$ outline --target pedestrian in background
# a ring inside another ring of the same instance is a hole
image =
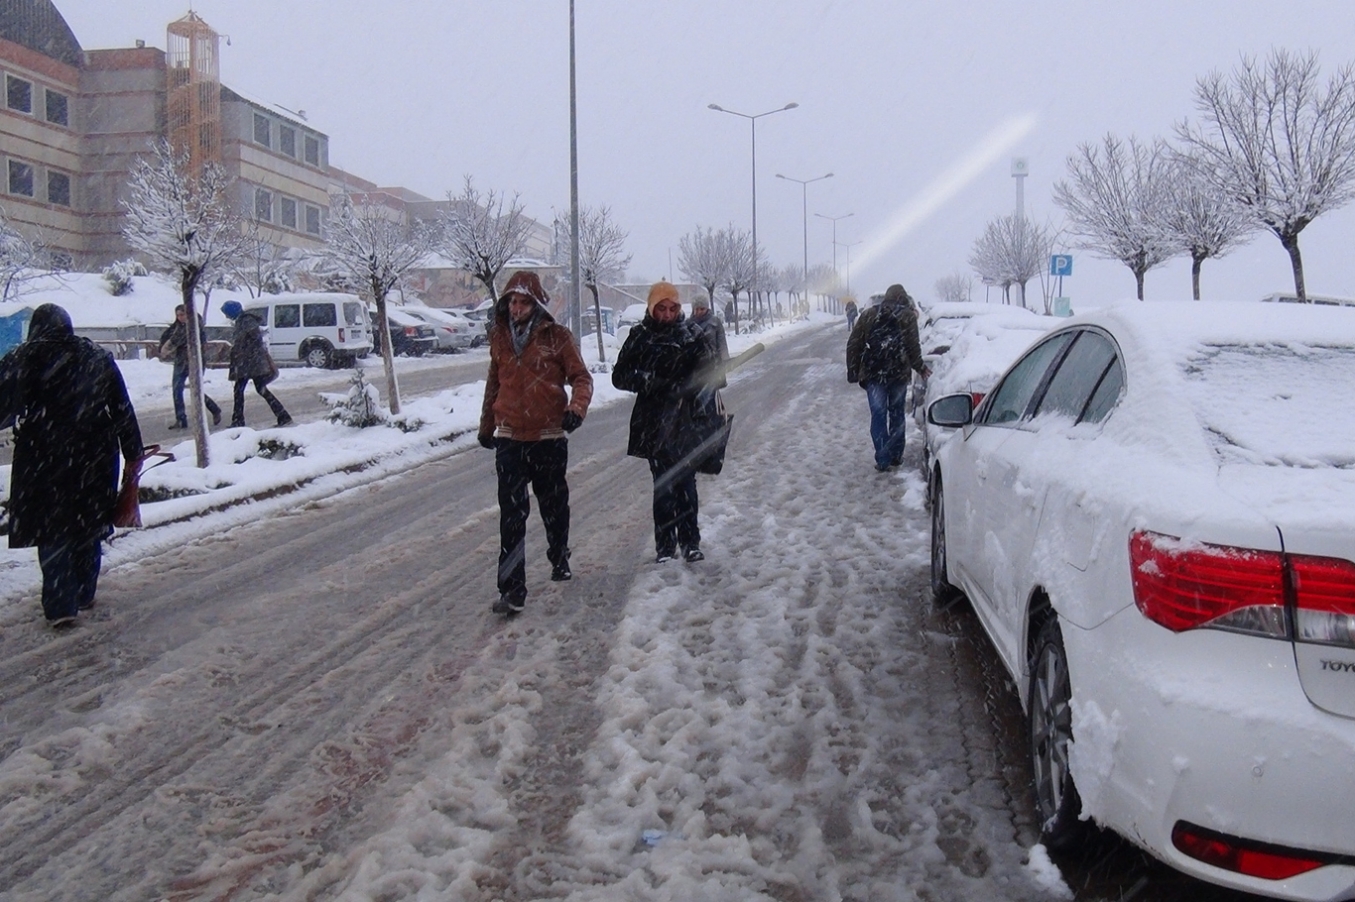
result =
[[[844,306],[844,311],[846,316],[849,332],[853,329],[858,317],[858,308],[854,299],[848,298]]]
[[[684,320],[676,287],[663,280],[650,287],[645,318],[630,331],[619,353],[612,377],[615,388],[637,393],[630,421],[628,454],[648,460],[653,480],[653,511],[656,559],[660,564],[681,554],[687,562],[696,562],[705,559],[700,547],[696,469],[691,458],[694,428],[693,411],[701,392],[714,393],[710,380],[724,377],[713,340],[701,327]]]
[[[713,314],[709,300],[704,297],[698,297],[691,303],[692,311],[691,320],[708,338],[715,348],[717,364],[720,370],[717,388],[723,388],[726,384],[722,369],[729,359],[727,340],[722,321]]]
[[[68,312],[54,304],[42,304],[32,313],[27,339],[0,360],[0,427],[14,427],[14,443],[9,502],[9,547],[36,547],[42,576],[41,604],[47,621],[57,628],[75,623],[77,612],[93,606],[101,562],[101,542],[113,532],[112,521],[118,492],[119,454],[128,462],[139,460],[143,452],[141,433],[120,372],[111,354],[87,339],[75,336]]]
[[[566,435],[582,425],[594,391],[592,378],[568,329],[556,323],[548,311],[549,298],[535,273],[520,270],[511,277],[497,303],[490,335],[490,362],[478,433],[480,445],[495,450],[501,537],[497,576],[499,599],[490,610],[512,616],[524,610],[526,597],[525,562],[526,525],[530,512],[529,485],[537,499],[547,539],[547,557],[552,566],[551,580],[571,580],[569,540],[570,516],[567,479],[568,445]]]
[[[231,300],[222,304],[222,313],[234,323],[230,356],[229,376],[234,385],[231,427],[242,427],[246,425],[244,413],[245,391],[251,380],[257,392],[265,401],[276,418],[277,427],[290,425],[292,419],[285,407],[266,386],[278,376],[278,370],[263,339],[261,322],[255,314],[244,311],[240,302]]]
[[[184,394],[189,372],[188,351],[188,336],[185,306],[181,304],[175,307],[175,321],[160,336],[160,359],[172,357],[172,398],[175,419],[170,429],[187,429],[188,423]],[[205,406],[212,416],[212,425],[219,425],[222,417],[222,411],[218,404],[203,391],[202,395]],[[206,333],[202,318],[197,316],[201,350],[206,348]]]
[[[921,354],[916,311],[902,284],[894,284],[889,287],[879,305],[869,308],[860,316],[847,342],[847,376],[849,382],[859,383],[866,391],[870,415],[870,434],[873,442],[876,470],[883,471],[900,464],[904,449],[908,386],[913,370],[926,377],[931,373]]]

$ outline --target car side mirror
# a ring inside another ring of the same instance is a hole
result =
[[[968,425],[972,422],[974,403],[972,396],[968,393],[956,393],[939,398],[927,407],[927,421],[933,425],[951,428],[958,428]]]

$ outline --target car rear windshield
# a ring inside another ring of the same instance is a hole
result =
[[[343,307],[345,319],[348,326],[358,326],[363,324],[366,319],[366,314],[364,305],[359,302],[344,302]]]
[[[1355,384],[1355,347],[1278,344],[1204,346],[1186,362],[1184,370],[1187,392],[1212,447],[1222,462],[1263,464],[1274,466],[1355,468],[1355,418],[1347,413],[1351,386]]]

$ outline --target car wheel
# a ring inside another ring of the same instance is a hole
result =
[[[936,472],[931,480],[930,493],[931,527],[930,581],[933,598],[936,603],[946,603],[954,599],[959,593],[947,579],[947,553],[944,506],[944,498],[940,475]]]
[[[305,361],[308,366],[321,369],[328,369],[333,363],[333,349],[327,344],[320,341],[309,346],[305,353]]]
[[[1068,851],[1080,846],[1089,832],[1087,822],[1079,820],[1081,802],[1070,771],[1068,754],[1072,738],[1071,684],[1066,655],[1057,618],[1052,615],[1041,628],[1035,645],[1030,676],[1028,726],[1036,805],[1043,843],[1052,851]]]

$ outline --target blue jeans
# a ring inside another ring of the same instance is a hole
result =
[[[188,376],[187,365],[176,361],[173,365],[172,374],[172,397],[176,424],[182,428],[186,428],[188,422],[184,397]],[[207,396],[204,391],[203,396],[205,406],[215,419],[220,420],[221,409],[214,400]]]
[[[43,544],[38,547],[38,559],[43,579],[41,599],[45,617],[50,621],[65,617],[75,616],[79,610],[92,604],[96,591],[101,562],[101,540],[95,539],[55,544]]]
[[[871,419],[870,431],[874,449],[876,466],[880,469],[898,465],[901,461],[904,450],[908,380],[894,382],[866,382],[865,386]]]

